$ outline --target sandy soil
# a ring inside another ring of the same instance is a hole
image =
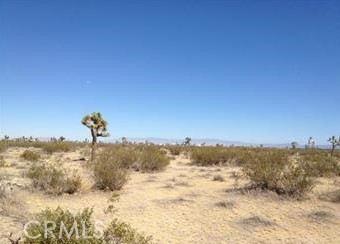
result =
[[[152,236],[155,243],[169,244],[174,243],[182,244],[189,243],[319,243],[340,243],[340,204],[321,200],[319,196],[325,193],[335,190],[335,179],[319,178],[316,188],[304,200],[282,199],[274,194],[266,193],[242,193],[233,190],[235,186],[235,175],[239,175],[240,169],[235,167],[198,167],[190,165],[190,161],[182,156],[174,158],[165,171],[152,174],[132,173],[130,181],[121,192],[119,202],[115,204],[118,210],[116,215],[122,220],[129,223],[138,230]],[[96,221],[102,221],[105,225],[113,217],[103,212],[109,206],[112,193],[94,190],[91,175],[81,161],[72,161],[82,156],[82,151],[44,156],[43,160],[47,162],[63,162],[64,166],[70,169],[77,169],[83,178],[83,187],[82,192],[72,195],[53,196],[31,190],[30,180],[25,177],[25,171],[30,163],[19,158],[24,149],[18,148],[9,148],[3,155],[9,167],[0,168],[0,172],[19,194],[24,202],[25,207],[21,207],[21,214],[26,217],[45,208],[61,206],[75,212],[87,207],[94,207],[94,217]],[[10,243],[6,240],[9,232],[20,233],[25,217],[0,216],[0,244]],[[224,181],[214,181],[213,177],[218,175],[223,177]],[[237,182],[239,186],[247,182],[242,176]]]

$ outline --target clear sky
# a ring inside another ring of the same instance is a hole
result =
[[[84,114],[99,110],[108,121],[112,137],[149,137],[182,138],[189,136],[193,138],[214,138],[262,143],[305,142],[310,135],[319,143],[324,144],[330,135],[340,135],[340,1],[218,1],[214,0],[180,1],[93,1],[0,0],[0,76],[1,106],[0,135],[21,136],[63,136],[74,139],[82,139],[89,136],[89,130],[79,123]]]

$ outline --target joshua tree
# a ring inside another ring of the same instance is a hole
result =
[[[10,137],[7,135],[5,135],[4,138],[5,141],[8,141]]]
[[[335,150],[337,146],[340,146],[340,135],[338,139],[334,136],[332,136],[332,137],[327,140],[332,144],[331,155],[331,159],[333,156],[334,150]]]
[[[189,146],[191,142],[191,138],[190,137],[186,137],[184,143],[184,145]]]
[[[312,137],[309,137],[306,147],[309,148],[314,148],[315,146],[315,142]]]
[[[66,138],[62,136],[59,138],[59,141],[63,142]]]
[[[124,145],[128,144],[128,141],[126,137],[122,137],[121,140],[123,145],[124,143]]]
[[[295,150],[298,145],[299,144],[295,141],[294,140],[291,144],[292,149]]]
[[[81,120],[82,124],[89,128],[91,130],[92,142],[92,146],[91,159],[93,162],[95,155],[95,149],[98,137],[108,137],[110,133],[107,133],[107,127],[108,123],[105,120],[100,113],[96,112],[91,113],[93,114],[87,115]]]

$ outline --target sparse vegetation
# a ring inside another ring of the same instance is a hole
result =
[[[0,177],[0,215],[7,216],[9,216],[17,218],[23,218],[25,214],[25,205],[23,201],[23,197],[21,197],[9,187],[8,186],[2,177]]]
[[[104,190],[107,189],[114,191],[119,190],[125,185],[129,178],[129,173],[127,167],[131,166],[135,159],[135,158],[132,152],[130,154],[124,148],[120,148],[117,150],[113,150],[109,148],[100,153],[95,161],[94,166],[93,164],[94,175],[97,187]]]
[[[218,174],[219,175],[214,175],[213,180],[213,181],[217,181],[221,182],[225,181],[224,177],[222,175]]]
[[[283,151],[265,151],[256,154],[251,161],[244,166],[244,171],[251,181],[252,187],[259,188],[265,190],[269,190],[277,192],[279,194],[284,194],[294,196],[301,196],[305,193],[309,191],[313,188],[313,182],[308,176],[310,175],[304,169],[291,163],[288,158],[288,154]]]
[[[254,216],[242,220],[241,223],[243,225],[247,227],[263,227],[272,226],[274,223],[271,221],[265,219],[258,216]]]
[[[164,152],[155,147],[149,146],[151,147],[146,147],[141,150],[138,156],[138,166],[137,164],[138,170],[145,172],[156,171],[163,170],[170,162],[169,158],[168,158]]]
[[[146,236],[137,232],[137,231],[128,224],[120,221],[116,219],[111,222],[111,223],[106,230],[104,234],[105,238],[104,238],[107,243],[116,243],[137,244],[151,244],[152,237],[150,236]]]
[[[40,158],[41,157],[39,153],[33,151],[27,150],[26,150],[21,154],[21,158],[22,158],[29,161],[38,161]]]
[[[24,237],[23,244],[38,244],[42,243],[47,244],[63,243],[72,244],[96,244],[115,243],[138,244],[151,244],[151,236],[145,236],[139,233],[129,225],[116,219],[115,218],[106,229],[102,229],[102,226],[96,226],[92,218],[93,209],[87,208],[80,212],[74,215],[69,211],[59,207],[55,209],[46,209],[35,216],[35,221],[43,224],[37,225],[30,225],[26,232],[30,235]],[[49,223],[53,226],[46,236],[46,232],[45,223]],[[34,237],[39,237],[37,238],[29,238],[29,236]],[[55,227],[51,224],[55,222]]]
[[[50,154],[52,154],[58,152],[68,152],[74,149],[75,147],[75,145],[71,143],[63,142],[51,142],[49,143],[45,143],[42,147],[44,151]]]
[[[0,141],[0,153],[1,153],[7,150],[8,146],[8,144],[4,141]]]
[[[248,149],[244,148],[234,148],[212,147],[203,147],[201,148],[197,148],[193,149],[191,153],[192,163],[196,165],[203,166],[221,165],[230,164],[242,165],[248,162],[252,156],[253,152]]]
[[[300,156],[299,162],[302,167],[308,175],[314,177],[318,177],[331,176],[340,175],[340,167],[336,159],[330,156],[330,154],[325,151],[324,151],[312,149],[308,150],[305,150],[305,151],[301,153],[301,158]]]
[[[86,233],[86,236],[94,237],[98,235],[94,225],[92,219],[93,210],[88,208],[74,215],[70,212],[62,209],[58,207],[58,208],[54,210],[50,209],[46,209],[35,216],[35,221],[36,221],[42,224],[38,225],[30,225],[27,231],[28,235],[33,237],[40,236],[37,238],[33,238],[25,237],[23,241],[24,244],[38,244],[42,243],[47,244],[63,243],[74,244],[78,243],[83,244],[102,244],[103,242],[101,238],[94,238],[88,239],[84,238],[83,233]],[[52,222],[56,224],[55,228],[49,228],[51,229],[47,236],[45,233],[45,223],[50,223],[49,227],[51,227]],[[73,230],[71,233],[73,226],[76,226],[77,230]],[[64,228],[60,227],[63,225]],[[68,238],[68,233],[70,233]]]
[[[172,155],[177,156],[181,154],[184,150],[182,146],[176,145],[174,146],[168,146],[167,148],[170,152]]]
[[[4,156],[0,156],[0,168],[3,167],[7,166],[6,165],[6,162],[3,157]]]
[[[32,179],[34,187],[40,190],[46,191],[48,193],[55,194],[59,195],[63,193],[73,194],[79,190],[81,186],[81,180],[79,176],[74,171],[72,174],[68,174],[64,168],[53,165],[48,165],[44,163],[35,163],[30,166],[27,176]]]

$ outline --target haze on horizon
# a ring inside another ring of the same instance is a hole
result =
[[[96,111],[101,112],[109,123],[109,130],[113,138],[128,137],[139,138],[151,137],[183,139],[187,136],[194,138],[209,138],[256,143],[287,143],[294,141],[304,144],[310,135],[320,144],[327,144],[328,137],[340,134],[340,14],[340,1],[152,1],[147,2],[137,1],[0,1],[0,27],[2,34],[0,40],[0,137],[7,135],[12,137],[27,136],[40,137],[63,136],[69,139],[82,139],[89,137],[88,130],[79,123],[83,115]]]

